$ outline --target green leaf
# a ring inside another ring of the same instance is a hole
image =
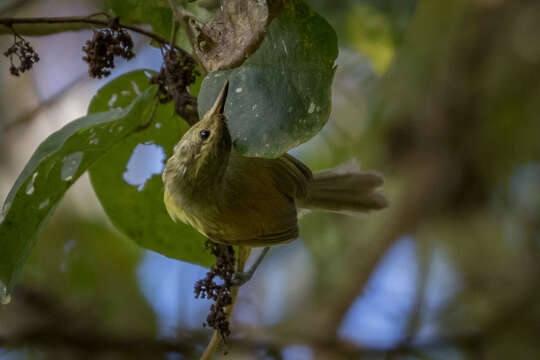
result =
[[[154,32],[168,40],[172,26],[172,12],[167,3],[168,2],[140,0],[107,0],[107,7],[115,13],[120,19],[121,23],[133,24],[136,23],[150,24]]]
[[[61,198],[74,181],[97,160],[113,147],[118,140],[135,131],[152,117],[154,111],[156,88],[149,88],[138,96],[126,109],[107,109],[108,111],[83,117],[68,124],[47,138],[37,149],[24,169],[7,197],[0,220],[0,296],[10,292],[35,242],[36,235]]]
[[[213,257],[204,249],[204,238],[191,227],[182,223],[175,223],[170,219],[163,202],[163,187],[161,175],[165,159],[172,155],[173,147],[188,128],[187,123],[174,114],[174,106],[171,104],[158,106],[152,123],[144,129],[127,137],[117,144],[114,149],[99,160],[89,171],[93,187],[108,217],[117,228],[141,246],[158,252],[169,257],[209,267],[213,262]],[[90,104],[89,113],[101,112],[109,108],[111,99],[116,98],[115,106],[125,106],[136,96],[132,90],[136,86],[140,91],[149,86],[147,75],[149,71],[140,70],[122,76],[112,81],[101,88]]]
[[[248,156],[277,157],[294,147],[308,140],[320,131],[328,119],[331,107],[331,88],[334,72],[334,62],[338,54],[336,34],[331,26],[320,16],[301,1],[292,1],[271,24],[267,35],[258,50],[238,68],[211,73],[204,79],[198,99],[198,109],[201,116],[210,108],[226,78],[230,80],[230,89],[225,109],[230,131],[236,149]]]
[[[172,27],[172,11],[167,0],[108,0],[105,7],[110,10],[120,18],[121,23],[126,24],[149,24],[154,32],[166,39],[170,38]],[[209,11],[195,3],[189,3],[182,6],[202,21],[209,21],[213,16]],[[191,45],[183,28],[178,26],[178,32],[176,44],[191,53]]]

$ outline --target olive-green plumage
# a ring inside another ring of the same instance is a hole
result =
[[[214,105],[199,122],[190,128],[175,147],[173,156],[168,159],[163,175],[165,188],[164,199],[169,214],[175,220],[180,220],[192,226],[212,241],[229,244],[251,246],[270,246],[290,241],[298,238],[297,208],[318,209],[346,212],[365,212],[386,207],[386,199],[373,190],[384,182],[378,173],[360,172],[355,163],[350,163],[312,175],[308,167],[292,156],[286,154],[276,159],[252,158],[242,156],[233,149],[223,110],[228,88],[228,81]]]

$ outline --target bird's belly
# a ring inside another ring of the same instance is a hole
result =
[[[230,235],[231,224],[227,223],[220,214],[219,209],[216,208],[215,204],[210,204],[206,202],[202,205],[198,204],[193,201],[185,201],[184,197],[180,196],[174,197],[165,189],[164,200],[168,212],[171,218],[175,221],[179,220],[186,224],[191,226],[199,232],[213,241],[224,242],[218,239],[223,239]]]
[[[296,211],[295,205],[288,202],[277,204],[260,203],[260,205],[248,207],[235,205],[234,201],[218,206],[214,205],[193,211],[187,214],[193,226],[212,240],[217,242],[236,245],[255,246],[267,246],[291,241],[297,238],[298,234]],[[274,207],[268,205],[276,205]]]
[[[247,218],[242,214],[226,215],[214,206],[210,205],[205,207],[192,208],[185,212],[186,222],[210,239],[216,242],[231,244],[236,244],[243,239],[254,237],[260,232],[256,225],[242,220]]]
[[[266,197],[265,201],[239,201],[240,198],[246,199],[245,194],[241,197],[223,198],[205,196],[205,201],[187,201],[182,197],[173,197],[165,190],[165,203],[168,211],[172,218],[179,220],[191,226],[208,238],[213,241],[226,244],[252,246],[270,246],[294,240],[298,234],[295,202],[285,197]]]

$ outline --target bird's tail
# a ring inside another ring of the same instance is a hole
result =
[[[307,197],[298,201],[298,207],[305,209],[313,209],[331,211],[343,213],[357,212],[366,212],[383,209],[388,205],[386,198],[375,190],[383,184],[384,180],[383,176],[376,172],[368,172],[360,170],[360,166],[355,158],[347,162],[330,169],[325,170],[315,173],[313,180],[309,185]]]

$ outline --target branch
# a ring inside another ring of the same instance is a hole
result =
[[[389,350],[387,357],[389,360],[399,358],[403,349],[409,349],[406,351],[410,352],[414,350],[414,344],[415,338],[421,328],[422,322],[422,311],[426,304],[425,294],[429,276],[430,264],[433,255],[432,242],[420,239],[416,239],[417,250],[418,254],[419,273],[417,277],[417,282],[414,297],[414,303],[412,308],[407,316],[407,318],[401,341],[396,345],[394,349]]]
[[[25,18],[0,18],[0,35],[7,34],[11,34],[15,31],[18,35],[31,36],[40,36],[53,34],[68,31],[76,31],[93,28],[90,25],[101,27],[109,27],[111,23],[111,17],[105,15],[98,15],[66,17],[47,17]],[[168,45],[169,41],[154,33],[132,25],[120,24],[118,25],[123,28],[145,36],[163,45]],[[186,56],[191,57],[191,55],[179,47],[175,46],[175,48],[184,53]],[[38,27],[34,25],[43,25]]]
[[[17,117],[15,120],[5,122],[0,121],[0,140],[9,132],[21,126],[29,125],[39,114],[55,105],[63,99],[66,94],[77,86],[88,81],[90,79],[86,73],[82,73],[75,78],[51,96],[41,102],[31,109]],[[142,46],[141,42],[137,41],[135,45],[135,53],[138,53]]]
[[[351,266],[349,272],[356,275],[355,280],[355,286],[350,287],[340,294],[339,301],[336,305],[331,323],[327,324],[332,333],[337,333],[342,320],[352,304],[363,292],[368,281],[376,267],[388,250],[402,235],[414,232],[418,225],[433,208],[435,204],[440,203],[450,194],[451,186],[444,178],[452,169],[452,162],[447,157],[436,154],[418,154],[418,157],[411,156],[406,164],[411,164],[408,169],[403,169],[405,187],[409,191],[400,199],[395,199],[394,206],[390,208],[387,217],[390,221],[381,229],[381,233],[377,240],[370,249],[358,248],[350,252],[346,260]],[[424,189],[438,188],[438,193],[435,197]],[[362,262],[357,261],[359,254],[369,252]]]
[[[177,31],[177,25],[178,25],[176,13],[176,7],[173,1],[174,0],[168,0],[169,6],[171,8],[172,14],[172,27],[170,39],[170,46],[172,47],[176,43]]]
[[[195,49],[193,40],[195,36],[189,24],[189,20],[192,19],[199,21],[193,13],[181,6],[176,6],[172,0],[168,0],[171,9],[173,14],[173,25],[175,26],[179,25],[181,29],[183,28],[187,36],[187,38],[192,48]],[[193,57],[202,73],[202,76],[205,77],[207,73],[206,69],[201,61],[193,50],[194,56]],[[176,36],[176,28],[175,30],[174,36]]]
[[[82,351],[87,354],[99,354],[109,352],[119,352],[136,355],[134,357],[149,358],[158,354],[165,354],[175,352],[190,358],[196,356],[206,334],[202,332],[191,332],[185,329],[174,339],[155,339],[152,334],[142,335],[130,334],[126,335],[102,331],[97,328],[99,320],[93,317],[91,312],[76,308],[68,307],[53,294],[44,293],[33,288],[20,285],[16,290],[17,306],[13,310],[14,327],[10,327],[10,321],[6,325],[0,335],[0,348],[23,348],[52,349],[63,348]],[[21,323],[18,318],[27,319]]]
[[[434,350],[446,347],[450,344],[468,345],[475,342],[483,334],[479,331],[467,331],[443,334],[438,335],[420,342],[404,342],[390,348],[379,348],[366,345],[360,345],[354,342],[331,336],[327,334],[314,335],[301,329],[296,329],[292,331],[282,332],[279,328],[271,327],[258,328],[251,325],[245,325],[238,331],[244,335],[240,338],[232,338],[231,347],[252,351],[260,351],[260,349],[281,351],[282,349],[292,345],[302,345],[308,347],[317,352],[322,351],[322,359],[332,358],[343,359],[383,358],[383,356],[391,356],[397,354],[403,354],[408,355],[412,352],[429,349]]]
[[[210,360],[221,342],[222,338],[219,332],[215,330],[211,339],[200,359],[201,360]],[[243,246],[238,246],[238,258],[235,271],[238,272],[243,272],[245,265],[250,253],[251,248]],[[230,317],[238,296],[239,287],[232,288],[232,301],[226,310],[227,321]]]
[[[52,348],[63,347],[73,349],[81,350],[87,353],[99,353],[111,351],[118,351],[139,356],[143,354],[152,355],[157,353],[162,354],[173,352],[185,355],[195,355],[197,352],[197,344],[191,339],[180,339],[176,340],[156,339],[143,337],[139,338],[134,337],[126,338],[111,336],[111,334],[94,333],[87,331],[74,331],[73,329],[66,331],[63,326],[49,326],[38,329],[16,334],[12,336],[0,336],[0,347],[24,347],[28,346],[40,348]]]

